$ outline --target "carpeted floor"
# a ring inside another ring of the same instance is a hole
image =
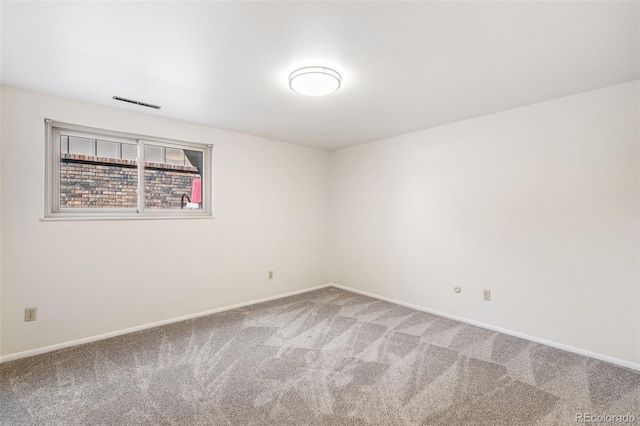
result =
[[[376,425],[576,425],[576,413],[596,415],[634,415],[640,425],[640,373],[517,338],[333,288],[326,289],[105,340],[0,365],[0,424],[5,425]]]

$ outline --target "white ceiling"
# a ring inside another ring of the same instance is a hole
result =
[[[639,2],[163,2],[1,2],[2,84],[218,127],[326,149],[336,149],[620,83],[639,78]],[[303,97],[288,88],[288,74],[301,66],[320,65],[336,68],[344,77],[340,91],[323,98]],[[159,105],[163,108],[157,111],[112,100],[113,94]]]

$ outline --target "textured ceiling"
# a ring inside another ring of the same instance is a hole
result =
[[[624,82],[639,78],[639,2],[165,2],[1,2],[2,84],[218,127],[325,149],[336,149]],[[323,64],[342,72],[342,88],[330,96],[319,98],[304,97],[289,90],[287,76],[298,67]],[[113,101],[113,94],[163,106],[159,111]]]

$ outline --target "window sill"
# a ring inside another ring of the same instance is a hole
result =
[[[78,221],[111,221],[134,220],[166,220],[189,219],[214,219],[214,216],[206,215],[152,215],[148,216],[85,216],[63,217],[44,217],[40,218],[41,222]]]

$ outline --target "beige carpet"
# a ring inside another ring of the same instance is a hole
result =
[[[636,415],[636,424],[640,424],[640,373],[613,365],[469,325],[329,287],[301,295],[135,333],[0,365],[0,425],[459,425],[575,425],[577,413],[596,415]]]

